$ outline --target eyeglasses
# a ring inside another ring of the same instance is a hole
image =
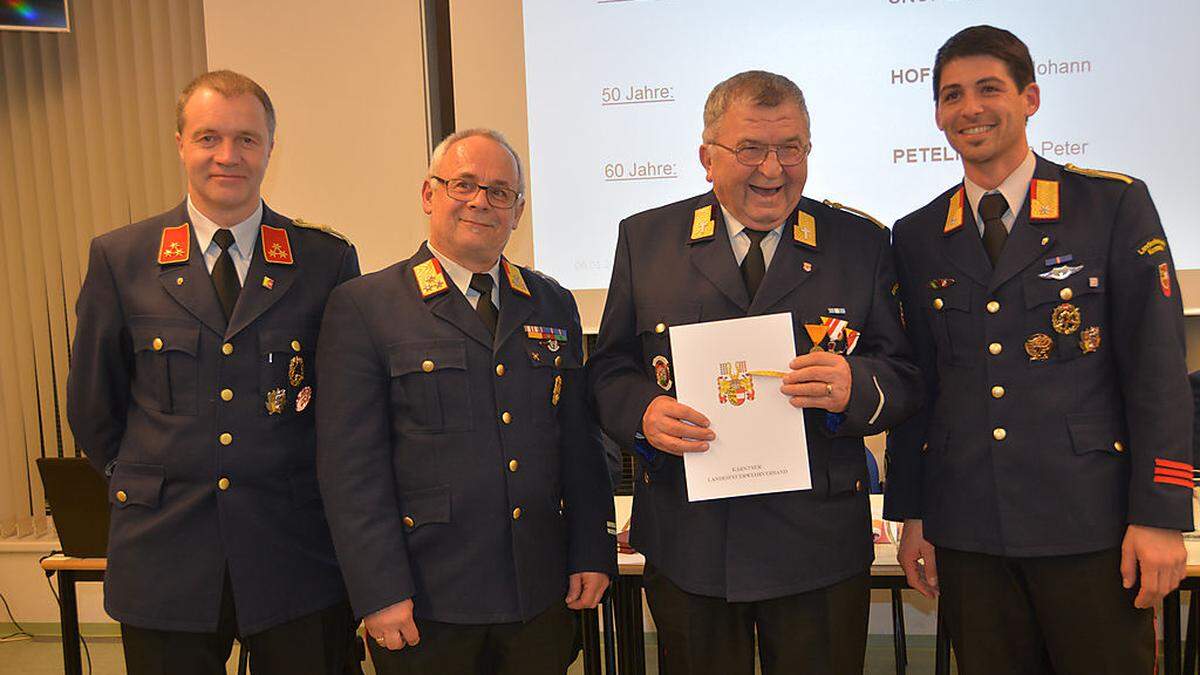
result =
[[[468,202],[472,200],[480,190],[484,190],[488,203],[495,208],[506,209],[514,206],[521,193],[508,188],[496,186],[487,186],[465,179],[444,179],[440,177],[431,175],[430,178],[444,184],[448,195],[457,201]]]
[[[733,153],[739,164],[756,167],[762,164],[770,153],[774,152],[777,160],[780,165],[785,167],[798,165],[804,162],[811,149],[810,145],[789,144],[785,145],[761,145],[749,144],[734,148],[718,143],[712,142],[708,145],[713,145]]]

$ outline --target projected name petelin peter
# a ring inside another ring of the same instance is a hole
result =
[[[639,181],[670,179],[678,178],[679,174],[677,165],[673,163],[659,163],[647,161],[630,161],[626,162],[613,162],[605,163],[602,168],[604,182]]]
[[[930,147],[918,147],[896,148],[892,149],[892,164],[915,164],[945,162],[959,162],[959,155],[949,146],[932,146]]]
[[[660,85],[630,85],[623,87],[613,86],[600,88],[601,106],[609,106],[671,102],[675,100],[673,87]]]

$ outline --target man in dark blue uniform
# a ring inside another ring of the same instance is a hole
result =
[[[580,324],[573,296],[553,281],[509,262],[501,254],[524,209],[523,176],[516,153],[497,132],[473,128],[451,135],[436,148],[421,196],[430,221],[430,238],[411,258],[343,286],[332,295],[324,318],[318,362],[325,394],[318,407],[320,485],[355,612],[364,619],[377,672],[389,674],[430,673],[494,674],[564,673],[575,655],[573,609],[595,607],[616,569],[612,493],[599,431],[587,407]]]
[[[168,212],[95,238],[77,308],[78,321],[68,385],[68,417],[77,441],[95,467],[108,477],[112,512],[105,590],[105,610],[121,623],[127,669],[135,675],[222,674],[236,634],[248,648],[255,673],[342,673],[352,652],[354,627],[316,484],[313,397],[318,394],[313,362],[320,318],[332,287],[359,274],[355,250],[339,237],[294,222],[266,208],[258,193],[273,142],[274,112],[267,94],[249,78],[224,70],[197,77],[179,97],[177,142],[188,182],[188,199]]]
[[[1192,432],[1180,295],[1166,239],[1145,183],[1122,175],[1060,166],[1033,155],[1025,128],[1041,101],[1028,48],[1010,32],[981,25],[956,34],[939,51],[933,68],[937,124],[963,159],[964,180],[895,225],[894,241],[908,329],[926,381],[926,409],[889,436],[885,516],[906,522],[899,554],[911,585],[931,596],[938,593],[961,673],[1150,673],[1156,661],[1152,606],[1183,579],[1186,556],[1180,530],[1191,530]]]
[[[714,191],[632,216],[621,222],[613,271],[596,350],[590,362],[593,396],[603,428],[639,453],[630,543],[646,556],[645,586],[669,673],[753,674],[756,637],[764,673],[846,673],[862,671],[869,604],[869,569],[873,556],[863,436],[878,433],[911,415],[920,398],[917,372],[911,361],[899,318],[888,232],[867,220],[803,197],[810,143],[808,114],[801,91],[787,77],[751,70],[717,85],[708,97],[700,158]],[[786,395],[805,419],[813,489],[689,503],[681,454],[704,451],[717,433],[702,414],[674,399],[669,330],[675,325],[789,311],[795,326],[796,354],[779,392],[763,391],[761,395]]]

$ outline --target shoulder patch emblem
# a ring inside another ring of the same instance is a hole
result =
[[[1032,179],[1029,191],[1030,209],[1030,221],[1044,221],[1057,220],[1059,216],[1059,183],[1055,181]]]
[[[520,268],[504,259],[502,263],[509,284],[515,292],[519,293],[527,297],[531,297],[531,293],[524,281]]]
[[[264,224],[260,227],[260,236],[265,261],[269,263],[290,265],[294,263],[293,257],[286,229],[272,227]]]
[[[449,286],[440,263],[435,257],[417,265],[413,269],[414,276],[423,299],[427,299],[448,290]]]
[[[822,203],[832,208],[847,211],[869,220],[883,230],[888,228],[880,221],[866,212],[825,198]]]
[[[339,239],[348,244],[352,245],[352,242],[346,236],[327,225],[309,222],[299,218],[295,218],[292,223],[299,228],[306,229],[317,230]]]
[[[1133,179],[1126,175],[1120,173],[1086,168],[1081,167],[1068,163],[1063,167],[1069,171],[1078,174],[1098,178],[1102,178],[1119,181],[1129,184],[1133,184]]]
[[[1138,255],[1153,255],[1161,252],[1167,250],[1167,245],[1164,239],[1159,237],[1155,237],[1145,241],[1137,250]]]
[[[174,264],[188,261],[190,254],[190,226],[186,222],[176,226],[163,228],[161,236],[158,258],[158,264]]]

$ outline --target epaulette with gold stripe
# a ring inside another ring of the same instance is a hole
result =
[[[1103,178],[1120,181],[1129,184],[1133,184],[1133,178],[1120,173],[1080,167],[1069,163],[1063,167],[1068,171],[1082,175],[1099,178]]]
[[[294,218],[293,223],[298,227],[304,229],[317,230],[323,232],[339,239],[348,244],[352,245],[352,242],[346,236],[327,225],[309,222],[299,218]]]
[[[823,204],[832,208],[846,211],[855,214],[872,222],[882,229],[888,229],[880,220],[863,211],[828,199],[824,199]]]

